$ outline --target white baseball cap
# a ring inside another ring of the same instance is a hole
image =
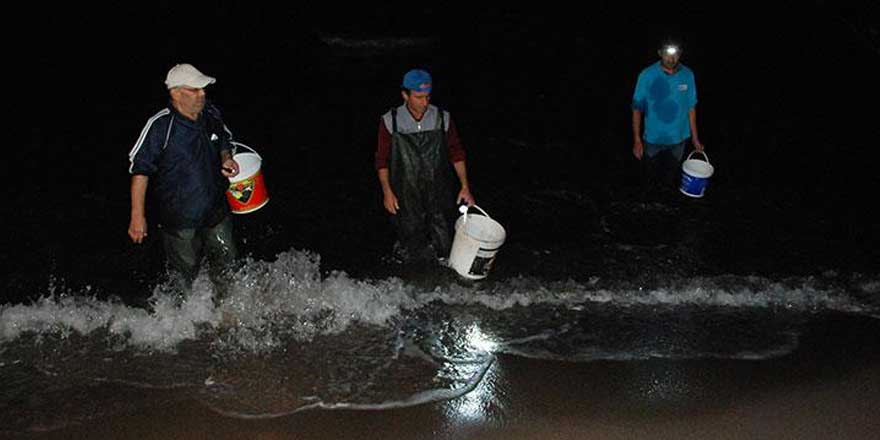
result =
[[[195,88],[202,88],[208,85],[217,82],[215,78],[205,75],[190,64],[185,63],[183,64],[178,64],[171,68],[168,73],[165,82],[169,90],[176,87],[185,86]]]

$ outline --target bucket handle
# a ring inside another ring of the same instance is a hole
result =
[[[475,208],[481,212],[484,216],[490,219],[492,218],[483,209],[476,205],[472,205],[472,206],[467,207],[467,209],[460,209],[460,211],[465,217],[465,222],[467,217],[466,215],[467,213],[467,210],[471,208]],[[465,206],[464,204],[463,207]]]
[[[690,160],[692,155],[693,156],[695,153],[699,153],[703,155],[706,163],[710,164],[707,154],[703,151],[697,151],[695,150],[689,154],[685,160]]]
[[[245,148],[256,155],[262,161],[262,157],[252,148],[242,143],[234,141],[229,142],[236,148],[236,152],[238,147],[243,147]]]

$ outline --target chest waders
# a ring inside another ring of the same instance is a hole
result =
[[[229,210],[225,197],[225,191],[228,186],[228,179],[219,175],[219,170],[215,168],[216,192],[217,196],[212,204],[214,206],[198,226],[178,227],[172,225],[163,225],[162,234],[163,247],[165,251],[172,284],[179,294],[179,301],[190,295],[193,283],[200,270],[203,258],[208,260],[208,274],[213,284],[215,294],[212,298],[216,307],[220,299],[228,295],[228,287],[231,283],[238,251],[233,232],[233,223],[229,215]],[[210,126],[220,123],[213,118],[200,123],[207,124],[198,135],[202,142],[189,145],[189,148],[203,148],[203,156],[220,155],[208,134],[223,129]],[[219,167],[219,158],[216,165]]]
[[[390,183],[399,203],[400,209],[392,218],[405,259],[446,257],[451,247],[450,229],[452,220],[451,215],[455,213],[455,197],[452,187],[452,171],[449,160],[445,129],[444,112],[439,110],[438,125],[434,129],[413,133],[399,133],[397,126],[397,110],[391,109],[392,138],[389,168]]]

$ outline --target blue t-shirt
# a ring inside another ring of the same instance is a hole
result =
[[[669,75],[662,70],[661,62],[659,61],[640,72],[633,97],[632,109],[641,111],[645,117],[643,138],[647,143],[666,145],[671,145],[680,143],[691,136],[688,116],[689,110],[697,104],[697,94],[693,72],[684,65],[680,65],[676,73]]]

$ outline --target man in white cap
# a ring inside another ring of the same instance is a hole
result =
[[[206,100],[205,86],[217,82],[215,78],[205,75],[190,64],[179,64],[171,68],[165,81],[170,97],[169,105],[149,119],[129,154],[131,181],[131,215],[128,233],[133,242],[141,244],[148,234],[145,201],[148,186],[158,205],[161,235],[173,280],[179,283],[181,294],[186,294],[199,270],[202,257],[207,256],[210,263],[210,274],[216,290],[215,301],[222,295],[233,262],[237,254],[225,192],[228,187],[228,178],[238,174],[239,166],[233,158],[232,135],[224,123],[218,109]]]

